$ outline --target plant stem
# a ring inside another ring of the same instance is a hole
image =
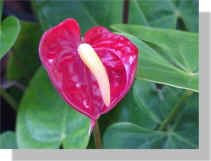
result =
[[[93,130],[94,134],[96,148],[98,149],[102,149],[101,137],[100,130],[98,122],[98,121],[97,119],[95,126]]]
[[[168,116],[166,120],[163,121],[159,128],[159,130],[164,131],[162,130],[166,130],[167,125],[173,120],[177,113],[180,109],[187,99],[188,98],[193,94],[193,91],[187,90],[186,89],[182,98],[174,107]]]
[[[8,103],[8,105],[9,103],[11,107],[16,111],[17,109],[18,104],[17,103],[13,98],[13,97],[8,94],[3,88],[0,88],[0,96],[2,96]]]
[[[129,0],[124,0],[123,5],[123,17],[121,18],[123,18],[122,22],[123,24],[127,24],[128,23],[128,19],[129,5]]]

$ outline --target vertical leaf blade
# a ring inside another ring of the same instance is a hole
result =
[[[15,42],[17,38],[20,31],[20,24],[18,19],[12,16],[9,16],[11,17],[7,17],[0,25],[1,25],[0,44],[0,59],[6,54]]]

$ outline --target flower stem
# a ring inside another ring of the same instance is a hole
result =
[[[0,88],[0,96],[2,96],[8,103],[8,105],[9,103],[11,107],[16,111],[17,109],[18,104],[17,103],[13,98],[13,97],[8,94],[3,88]]]
[[[93,130],[95,141],[96,149],[102,149],[102,144],[101,139],[100,128],[99,127],[98,120],[96,120],[96,122],[95,126]]]
[[[122,19],[123,17],[122,22],[123,24],[127,24],[128,23],[128,19],[129,5],[129,0],[124,0],[123,7],[123,15]]]
[[[167,125],[173,120],[177,113],[180,109],[187,99],[188,98],[193,94],[193,91],[187,90],[186,89],[182,98],[174,107],[168,116],[166,120],[163,121],[159,128],[159,130],[164,131],[162,130],[166,130]]]

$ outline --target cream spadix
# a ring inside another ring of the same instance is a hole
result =
[[[78,48],[78,52],[80,57],[83,62],[88,68],[94,76],[96,78],[98,85],[99,86],[102,97],[103,100],[105,105],[108,106],[110,105],[110,87],[108,75],[105,68],[103,64],[98,56],[95,51],[89,44],[83,43],[84,44],[80,44]]]

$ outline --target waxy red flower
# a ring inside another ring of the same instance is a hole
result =
[[[131,86],[134,79],[137,65],[138,50],[135,45],[123,36],[112,33],[105,28],[100,26],[91,28],[87,33],[86,31],[84,38],[80,38],[80,29],[76,20],[69,18],[44,33],[40,41],[39,52],[41,61],[47,71],[51,81],[60,94],[68,104],[78,111],[87,116],[92,120],[91,125],[91,129],[92,129],[97,119],[103,114],[109,111],[124,97]]]

